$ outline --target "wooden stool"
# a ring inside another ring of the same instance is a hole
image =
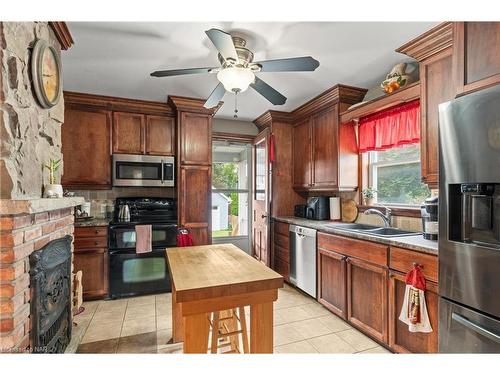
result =
[[[232,353],[242,353],[239,341],[239,335],[241,335],[243,346],[243,353],[249,353],[249,347],[246,323],[244,307],[240,307],[233,309],[213,312],[213,318],[210,322],[211,330],[212,333],[211,338],[210,352],[214,354],[217,353],[218,349],[231,346],[231,350],[223,353],[227,354]],[[223,343],[219,343],[219,339],[224,339]]]

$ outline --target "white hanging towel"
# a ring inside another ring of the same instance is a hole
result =
[[[425,279],[419,266],[415,265],[413,269],[406,275],[406,286],[404,299],[399,319],[400,320],[409,326],[409,332],[419,332],[428,333],[433,331],[430,322],[426,306],[425,295]]]

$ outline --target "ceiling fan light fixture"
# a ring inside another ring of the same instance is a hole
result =
[[[229,92],[243,92],[248,89],[249,85],[255,82],[255,76],[252,70],[248,68],[233,66],[221,69],[217,74],[217,79],[223,84],[224,88]]]

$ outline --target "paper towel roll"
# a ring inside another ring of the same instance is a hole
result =
[[[341,218],[341,212],[340,197],[330,197],[329,201],[330,211],[330,220],[340,220]]]

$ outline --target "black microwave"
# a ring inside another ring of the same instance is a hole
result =
[[[155,156],[143,155],[113,154],[113,186],[130,186],[153,187],[171,187],[175,186],[175,161],[174,157]]]

